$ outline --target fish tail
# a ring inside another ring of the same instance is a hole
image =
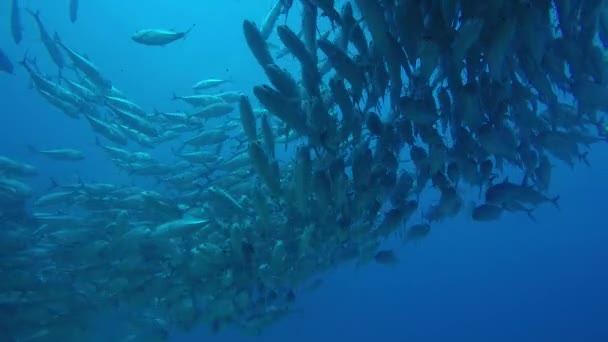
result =
[[[172,98],[170,99],[174,101],[179,99],[181,98],[174,93],[172,93]]]
[[[28,52],[26,51],[23,56],[21,60],[17,62],[25,68],[28,69]]]
[[[527,209],[526,212],[527,216],[534,222],[537,223],[537,219],[536,218],[533,214],[534,208],[530,208],[532,209]]]
[[[189,34],[196,26],[195,22],[190,28],[183,32],[183,34],[182,38],[185,39]]]
[[[559,195],[555,196],[555,197],[550,199],[550,200],[554,206],[555,206],[557,210],[561,211],[561,206],[560,208],[559,201],[560,197]]]
[[[589,162],[587,156],[588,158],[588,152],[584,152],[580,154],[579,155],[579,160],[583,161],[586,165],[590,167],[591,166]]]
[[[35,11],[29,8],[25,8],[25,11],[34,17],[36,21],[40,20],[40,11],[39,9],[35,10]]]
[[[27,144],[27,148],[30,153],[34,154],[38,153],[38,151],[33,145],[29,144]]]
[[[50,179],[51,183],[47,191],[49,191],[55,189],[55,188],[59,187],[59,185],[55,179],[51,177]]]

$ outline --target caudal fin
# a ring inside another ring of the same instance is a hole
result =
[[[29,144],[26,146],[29,152],[33,154],[39,153],[38,152],[38,151],[33,145]]]
[[[531,209],[526,209],[526,213],[529,218],[534,222],[537,223],[537,220],[533,214],[534,208],[529,208]]]
[[[550,200],[555,207],[560,211],[561,211],[561,206],[560,208],[559,202],[560,196],[558,195],[556,196],[555,197],[550,199]]]
[[[40,11],[39,9],[35,11],[29,8],[25,8],[25,11],[34,17],[35,20],[40,21]]]
[[[584,162],[587,166],[591,166],[587,158],[588,156],[588,152],[584,152],[579,155],[579,159]]]

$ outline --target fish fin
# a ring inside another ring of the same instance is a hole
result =
[[[172,93],[172,98],[170,99],[174,101],[180,99],[180,97],[179,97],[174,93]]]

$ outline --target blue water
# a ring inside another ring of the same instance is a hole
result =
[[[590,154],[591,167],[579,165],[572,169],[560,163],[555,166],[551,194],[561,194],[561,212],[550,206],[540,208],[536,213],[538,223],[533,223],[524,215],[507,215],[499,223],[481,224],[462,217],[434,226],[430,237],[399,249],[399,263],[393,267],[371,265],[360,268],[348,265],[324,275],[322,285],[314,292],[299,294],[296,313],[255,337],[244,337],[231,330],[212,336],[205,327],[189,335],[174,333],[173,341],[398,341],[608,341],[608,231],[605,217],[608,213],[608,147],[597,144]],[[243,18],[261,22],[270,7],[268,0],[144,1],[82,1],[78,22],[69,24],[67,1],[23,1],[23,7],[39,8],[44,21],[51,31],[59,31],[65,43],[88,55],[126,96],[148,109],[174,110],[177,106],[170,100],[172,92],[186,93],[194,82],[206,77],[233,78],[235,89],[250,92],[252,86],[265,80],[262,71],[255,63],[242,37],[241,26]],[[24,70],[17,67],[16,76],[0,74],[0,154],[35,164],[42,172],[32,185],[40,193],[48,187],[50,178],[66,182],[81,179],[129,184],[129,178],[114,167],[94,145],[94,136],[85,120],[72,120],[50,106],[31,89]],[[24,14],[24,42],[18,47],[12,43],[8,25],[8,10],[4,4],[0,15],[0,45],[15,63],[25,54],[36,58],[40,67],[52,73],[54,69],[40,42],[33,21]],[[144,27],[187,28],[194,23],[198,25],[187,39],[163,48],[151,48],[134,44],[129,38],[134,31]],[[28,153],[26,144],[47,147],[77,146],[87,152],[87,160],[78,164],[54,163]]]

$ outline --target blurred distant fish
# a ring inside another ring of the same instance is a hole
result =
[[[194,23],[188,30],[179,32],[178,31],[159,29],[143,29],[138,31],[132,36],[132,40],[138,43],[143,45],[154,46],[164,46],[180,39],[184,38],[195,26]]]
[[[13,39],[16,44],[20,43],[22,39],[22,34],[23,28],[21,22],[20,10],[18,0],[11,0],[11,19],[10,17],[11,24],[11,31]]]
[[[81,151],[74,149],[69,148],[53,149],[42,150],[38,149],[31,145],[27,145],[30,152],[43,155],[48,157],[52,159],[66,161],[76,161],[83,160],[85,157]]]
[[[397,257],[396,256],[392,250],[380,250],[374,255],[374,259],[377,263],[385,265],[395,265],[398,261]]]
[[[8,57],[3,51],[4,50],[0,49],[0,71],[3,71],[13,75],[14,72],[14,66]]]
[[[69,7],[69,11],[70,21],[73,23],[77,22],[79,4],[79,0],[70,0]]]

